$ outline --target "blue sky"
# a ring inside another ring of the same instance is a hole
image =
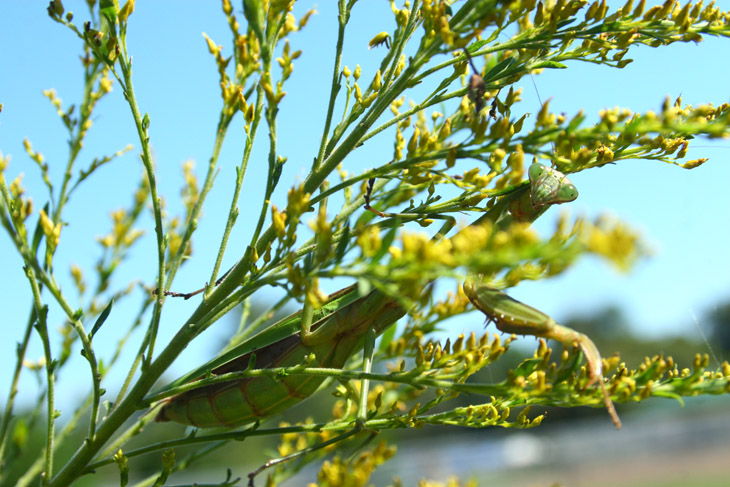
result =
[[[609,211],[640,230],[655,254],[639,263],[629,274],[620,274],[598,260],[586,259],[559,278],[520,285],[510,293],[560,320],[618,302],[642,335],[700,334],[692,315],[700,317],[718,301],[730,298],[730,258],[727,253],[730,165],[730,141],[695,140],[689,156],[711,158],[709,163],[692,171],[652,161],[629,161],[572,176],[581,193],[579,200],[562,209],[591,218]],[[141,111],[150,113],[150,133],[159,174],[158,184],[171,213],[180,212],[181,163],[193,159],[201,180],[211,151],[220,103],[217,73],[201,32],[205,32],[230,55],[229,32],[218,2],[157,2],[139,2],[131,20],[129,49],[134,59],[134,81]],[[41,90],[55,88],[65,107],[79,99],[82,86],[78,38],[46,17],[45,2],[0,2],[0,102],[5,103],[0,119],[0,152],[13,155],[6,179],[24,172],[24,184],[39,209],[47,195],[33,163],[25,155],[21,143],[26,136],[50,164],[52,177],[59,181],[67,156],[66,133]],[[637,48],[630,53],[636,61],[621,71],[575,62],[566,70],[548,71],[534,78],[541,99],[551,98],[551,110],[572,115],[582,107],[591,118],[602,108],[621,106],[637,111],[658,109],[666,95],[673,99],[681,94],[685,103],[712,102],[715,106],[729,101],[727,56],[730,40],[707,38],[704,43],[675,45],[661,49]],[[142,172],[137,138],[128,108],[116,84],[113,93],[101,102],[76,170],[87,166],[94,156],[111,153],[131,143],[136,149],[100,171],[77,192],[66,211],[62,242],[55,264],[58,280],[69,291],[68,267],[72,262],[90,270],[101,252],[94,239],[110,229],[109,211],[127,205]],[[321,1],[306,30],[292,35],[292,48],[304,50],[287,85],[278,128],[280,152],[289,158],[274,203],[283,208],[285,190],[305,175],[318,146],[324,115],[323,101],[329,89],[336,28],[334,1]],[[231,129],[221,157],[221,168],[194,242],[194,259],[179,272],[174,288],[184,291],[200,287],[210,274],[233,189],[234,167],[240,163],[243,133],[239,120]],[[0,281],[0,307],[4,309],[0,345],[0,367],[7,371],[14,363],[14,350],[27,318],[30,296],[21,261],[6,234],[0,235],[3,277]],[[394,29],[388,1],[362,0],[355,8],[342,63],[363,66],[364,79],[371,75],[384,52],[366,49],[368,42],[377,32]],[[239,204],[242,211],[223,266],[228,267],[243,252],[262,198],[260,182],[266,170],[263,152],[254,152]],[[151,284],[155,265],[152,220],[145,218],[147,236],[133,249],[131,263],[114,280],[118,285],[140,276]],[[391,158],[393,139],[386,137],[355,152],[346,170],[355,173]],[[120,304],[98,338],[102,356],[108,357],[137,304]],[[196,304],[193,300],[168,302],[163,316],[161,342],[170,337]],[[177,374],[211,355],[212,347],[209,342],[192,345],[174,367]],[[524,90],[522,109],[535,114],[540,106],[530,77],[518,83]],[[67,0],[63,4],[80,19],[86,18],[85,2]],[[558,214],[555,209],[537,224],[542,233],[549,232]],[[28,356],[35,359],[43,354],[35,335]],[[64,322],[60,311],[52,308],[50,319],[54,328]],[[0,400],[7,393],[9,376],[0,376]],[[266,145],[267,130],[261,127],[258,146]],[[212,329],[209,335],[221,338],[228,328]],[[295,12],[299,15],[312,4],[298,2]],[[23,384],[32,384],[32,378],[25,374]],[[88,374],[84,363],[76,369]],[[21,394],[23,403],[33,397]],[[481,317],[471,320],[480,327]]]

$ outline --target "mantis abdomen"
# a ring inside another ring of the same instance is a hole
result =
[[[307,365],[317,367],[342,368],[353,352],[360,345],[365,333],[372,328],[379,334],[405,314],[405,310],[395,301],[386,297],[377,290],[356,300],[345,307],[313,324],[311,334],[305,337],[298,333],[239,357],[213,370],[213,375],[245,370],[251,361],[251,353],[255,353],[255,367],[259,369],[296,366],[313,354],[315,359]],[[262,376],[240,379],[200,387],[177,395],[167,400],[156,417],[157,421],[170,421],[198,427],[237,426],[256,421],[284,411],[313,394],[324,381],[324,377],[300,375],[277,377]]]

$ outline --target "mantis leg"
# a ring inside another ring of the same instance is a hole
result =
[[[463,287],[466,295],[472,304],[494,322],[497,328],[503,332],[535,336],[557,341],[567,346],[579,346],[586,358],[589,381],[586,387],[598,382],[602,390],[604,398],[604,403],[616,427],[620,429],[621,423],[603,381],[601,356],[595,344],[585,335],[555,322],[552,318],[538,310],[512,298],[500,291],[470,278],[465,283]]]

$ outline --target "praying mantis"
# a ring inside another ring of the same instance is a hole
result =
[[[361,297],[355,285],[332,294],[326,304],[316,311],[310,329],[302,329],[300,312],[288,317],[167,386],[162,392],[187,384],[190,389],[162,400],[156,421],[170,421],[201,428],[226,426],[231,427],[252,423],[282,412],[313,394],[325,380],[319,376],[295,375],[281,377],[257,376],[194,387],[196,381],[217,375],[254,368],[294,367],[303,364],[315,367],[342,368],[355,351],[361,349],[366,336],[378,336],[408,312],[399,301],[376,289]],[[620,422],[603,383],[600,352],[587,336],[560,325],[547,315],[483,283],[478,276],[470,275],[463,286],[464,292],[475,308],[481,311],[503,332],[530,335],[556,340],[567,346],[579,346],[586,358],[590,384],[598,382],[602,388],[606,407],[616,426],[620,428]],[[501,197],[496,204],[472,225],[480,225],[489,220],[497,229],[504,228],[514,222],[532,222],[551,206],[575,200],[579,192],[565,175],[556,170],[534,162],[528,170],[529,183]]]

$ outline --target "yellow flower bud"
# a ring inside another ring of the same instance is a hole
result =
[[[283,239],[286,233],[285,225],[286,219],[286,213],[279,212],[276,206],[272,205],[271,211],[272,215],[272,221],[276,235],[280,240]]]
[[[206,33],[202,33],[205,38],[208,46],[209,52],[215,56],[217,56],[220,52],[222,48],[222,46],[217,46],[212,39],[209,38]]]
[[[443,140],[445,139],[450,135],[451,131],[451,119],[449,116],[444,122],[442,126],[439,131],[439,139]]]
[[[362,100],[362,93],[360,88],[358,84],[356,83],[355,82],[354,89],[354,95],[357,102],[361,102]]]
[[[418,147],[418,143],[420,132],[420,131],[417,126],[416,128],[415,126],[413,134],[409,141],[407,145],[408,153],[409,156],[413,155],[416,151]]]
[[[404,53],[400,58],[396,67],[394,74],[395,77],[398,77],[402,71],[405,67],[406,58]]]
[[[128,18],[133,12],[135,7],[135,0],[128,0],[120,10],[118,16],[119,22],[125,22]],[[230,1],[229,4],[230,7]]]
[[[377,91],[378,89],[379,91],[382,85],[382,77],[381,72],[382,71],[378,70],[375,77],[373,84],[373,89]]]

